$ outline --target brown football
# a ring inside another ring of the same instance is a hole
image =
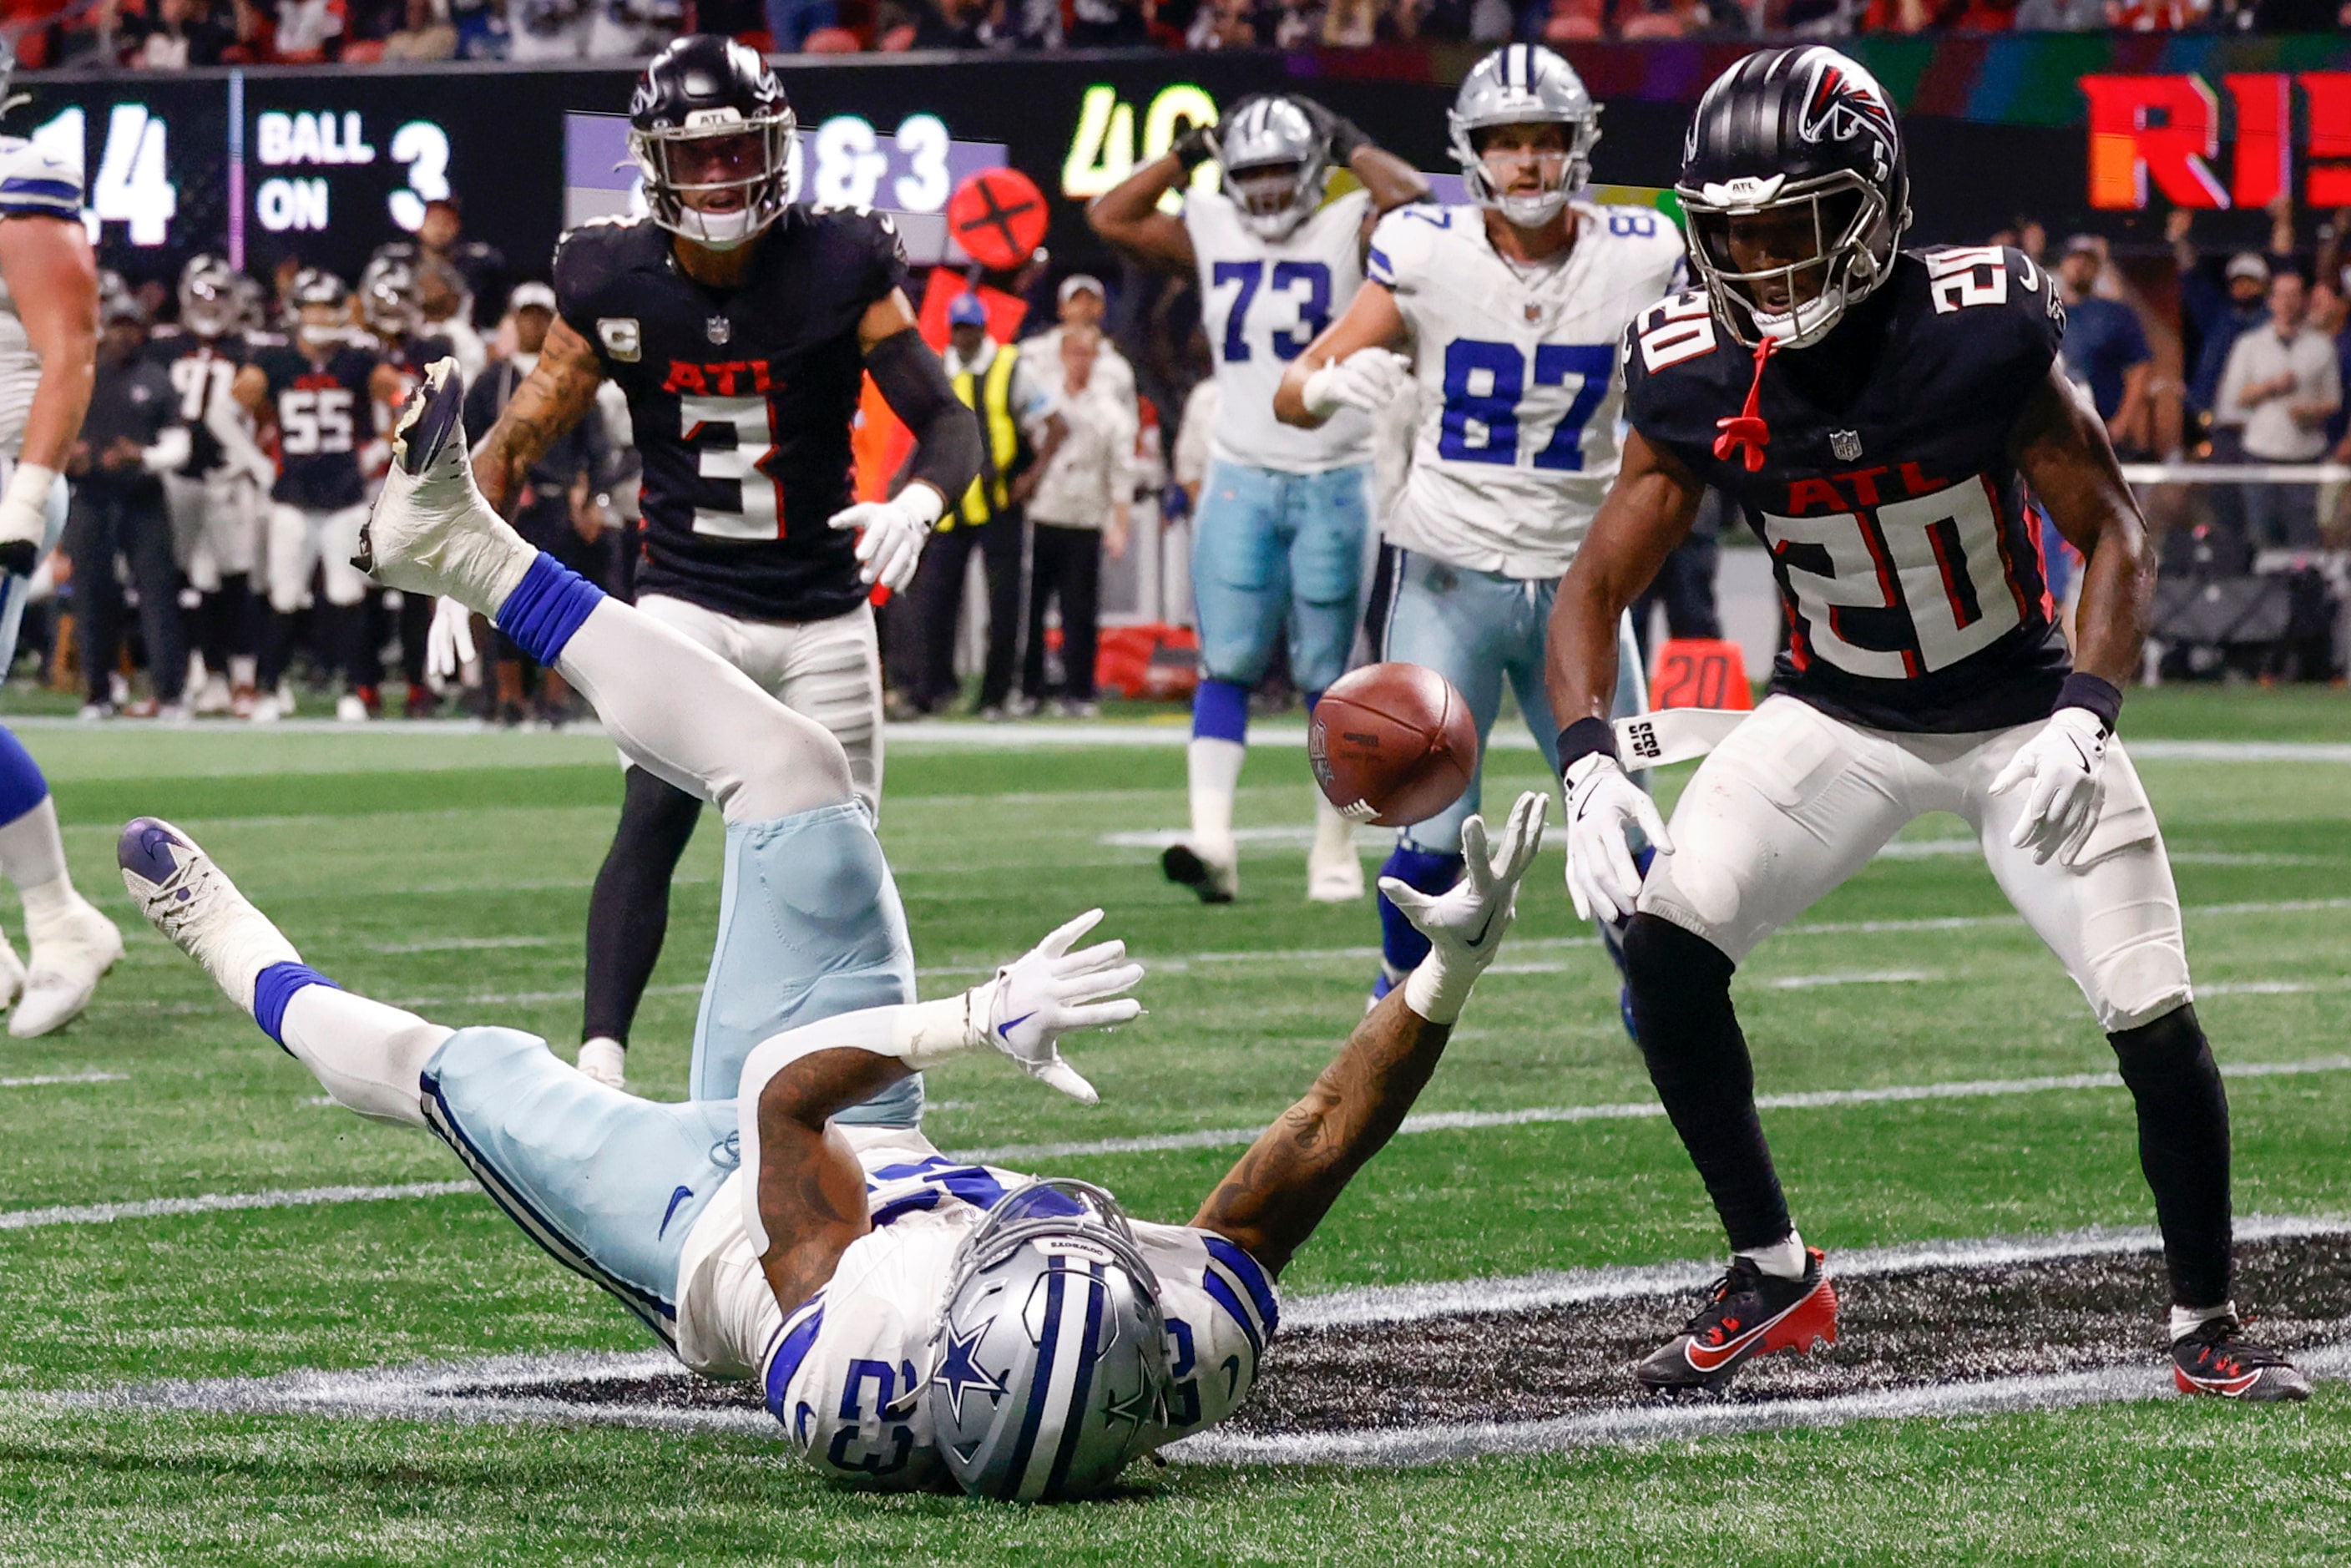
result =
[[[1323,692],[1310,726],[1310,760],[1321,790],[1343,816],[1355,821],[1398,828],[1423,821],[1451,806],[1467,788],[1478,767],[1478,743],[1474,723],[1462,695],[1442,675],[1421,665],[1383,662],[1352,671]]]

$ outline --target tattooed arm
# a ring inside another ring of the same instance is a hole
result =
[[[829,1126],[830,1115],[904,1078],[912,1071],[904,1061],[853,1045],[813,1051],[786,1061],[756,1092],[756,1144],[746,1138],[745,1159],[756,1171],[756,1212],[768,1243],[760,1261],[776,1299],[789,1312],[829,1282],[843,1251],[870,1228],[862,1170],[845,1135]],[[757,1052],[745,1069],[747,1080],[758,1065]]]
[[[478,441],[474,453],[475,477],[486,501],[503,515],[509,512],[528,471],[557,440],[593,409],[602,373],[592,344],[559,317],[549,329],[536,367],[517,390],[494,426]]]
[[[1462,827],[1463,877],[1442,894],[1426,894],[1393,878],[1382,878],[1380,891],[1431,944],[1428,956],[1361,1021],[1306,1095],[1276,1120],[1213,1192],[1191,1224],[1238,1243],[1268,1270],[1278,1274],[1309,1237],[1356,1173],[1392,1136],[1434,1072],[1462,1008],[1514,917],[1516,890],[1540,844],[1548,796],[1530,791],[1520,796],[1490,845],[1483,818],[1472,815]]]

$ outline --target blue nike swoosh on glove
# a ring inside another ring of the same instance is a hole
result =
[[[1033,1010],[1031,1013],[998,1025],[997,1031],[1001,1039],[1008,1045],[1008,1031],[1037,1015]]]

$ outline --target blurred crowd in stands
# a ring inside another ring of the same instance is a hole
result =
[[[1185,49],[1368,46],[1428,40],[1550,42],[1770,35],[1838,37],[1859,33],[2137,31],[2323,32],[2351,25],[2351,0],[5,0],[0,16],[27,67],[123,67],[156,69],[235,64],[507,59],[520,61],[614,60],[645,57],[679,31],[724,32],[770,51],[830,53],[937,49],[1000,51],[1135,47]]]

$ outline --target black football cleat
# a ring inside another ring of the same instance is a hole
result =
[[[2311,1397],[2310,1380],[2280,1352],[2245,1338],[2241,1322],[2232,1315],[2209,1321],[2171,1345],[2175,1383],[2182,1393],[2257,1403],[2299,1401]]]
[[[1709,1290],[1706,1304],[1677,1336],[1639,1364],[1634,1375],[1644,1391],[1662,1394],[1718,1391],[1727,1385],[1740,1366],[1756,1356],[1791,1349],[1800,1354],[1836,1342],[1838,1301],[1820,1249],[1808,1249],[1806,1272],[1794,1281],[1762,1273],[1750,1260],[1738,1257]]]

